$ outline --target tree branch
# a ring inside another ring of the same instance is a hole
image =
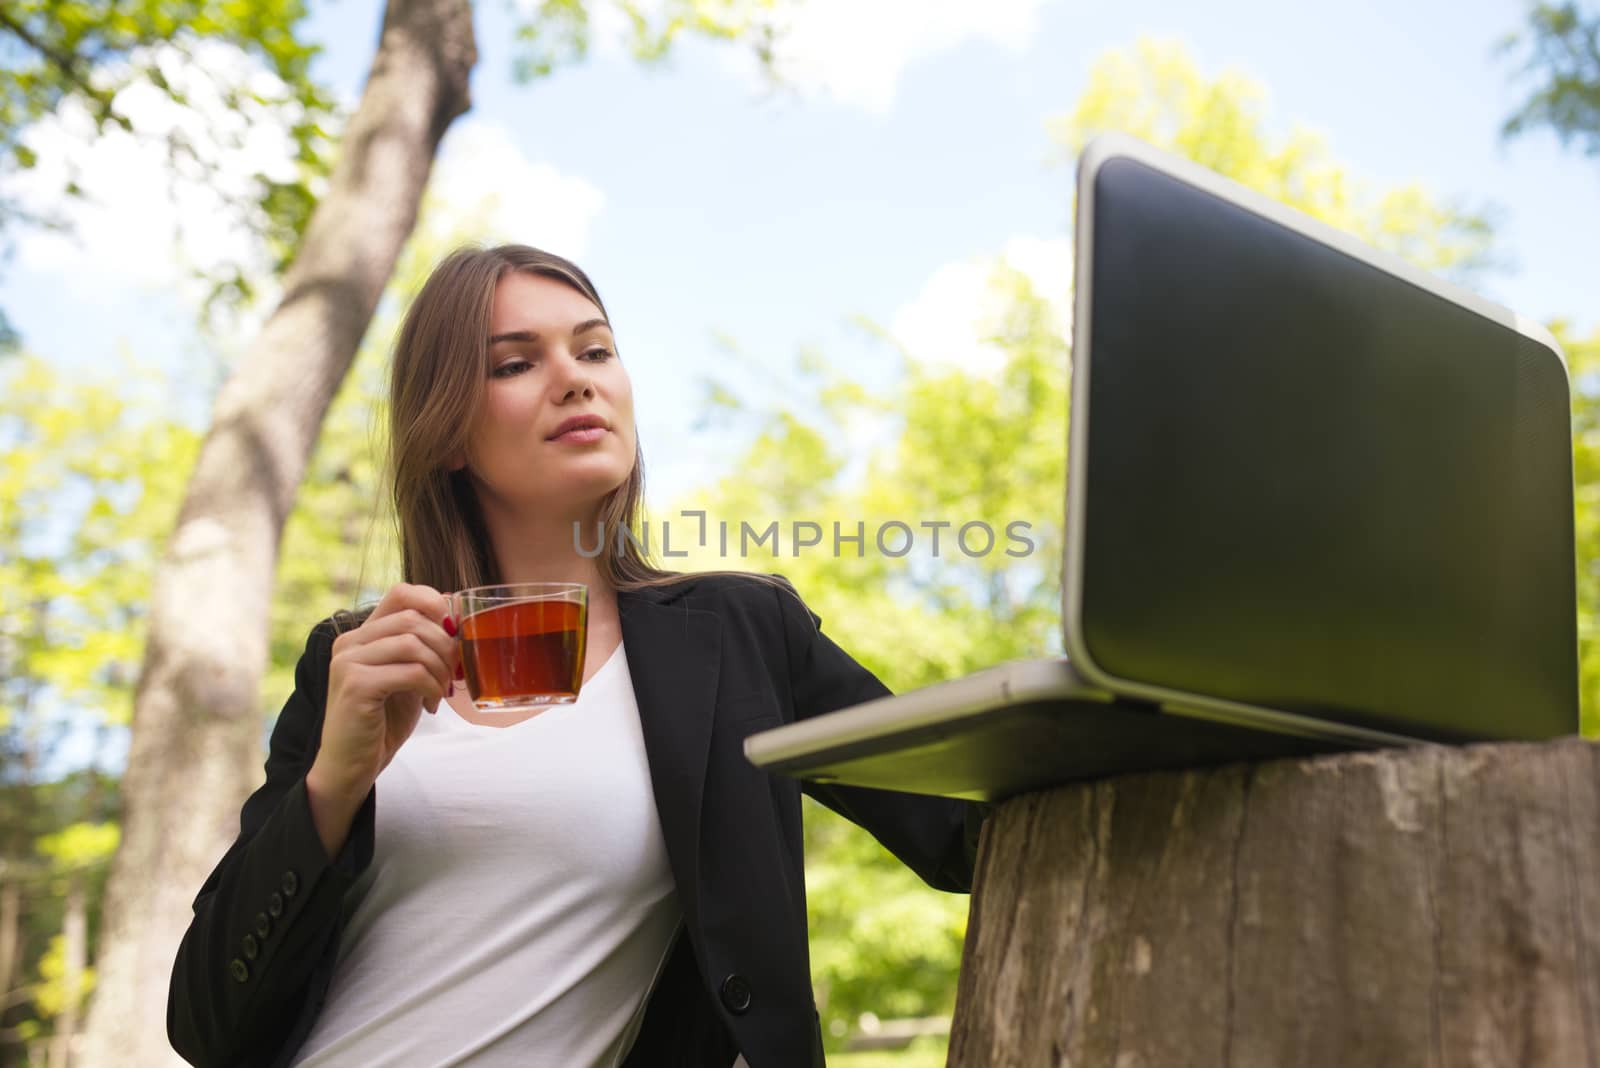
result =
[[[114,117],[112,111],[113,94],[93,85],[86,74],[79,71],[78,57],[60,52],[31,32],[27,27],[0,7],[0,27],[7,29],[56,68],[67,82],[95,101],[100,111],[98,122],[102,123]]]

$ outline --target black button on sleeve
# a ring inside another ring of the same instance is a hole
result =
[[[752,989],[747,979],[738,974],[730,974],[723,981],[720,988],[720,996],[725,1008],[734,1015],[741,1015],[748,1011],[752,1000]]]
[[[242,984],[248,980],[249,976],[249,969],[245,962],[238,958],[234,958],[230,964],[229,969],[231,976],[238,982]]]
[[[282,892],[285,897],[293,897],[296,893],[299,887],[299,882],[297,874],[292,870],[284,872],[280,884]]]
[[[281,916],[284,910],[284,900],[282,895],[275,890],[270,896],[268,900],[267,911],[270,916],[275,919]]]
[[[256,935],[263,940],[270,935],[273,926],[271,918],[263,911],[256,916],[254,928]]]
[[[259,943],[255,935],[246,933],[241,940],[241,946],[244,958],[251,961],[255,960],[259,953]]]

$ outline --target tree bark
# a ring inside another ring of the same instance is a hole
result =
[[[1379,1066],[1547,1068],[1600,1065],[1600,748],[1573,738],[1548,744],[1412,749],[1124,778],[1056,789],[1011,800],[993,814],[984,832],[948,1063],[953,1068],[1044,1066],[1248,1068]]]
[[[74,872],[69,877],[63,928],[63,949],[64,967],[62,979],[63,1003],[49,1051],[48,1068],[67,1068],[74,1063],[74,1042],[77,1036],[86,960],[87,922],[84,886],[82,872]]]
[[[339,160],[284,281],[283,298],[221,390],[174,530],[157,568],[123,790],[123,833],[107,889],[95,995],[90,1009],[84,1052],[88,1064],[151,1065],[176,1062],[165,1038],[166,983],[195,892],[237,830],[232,817],[260,772],[260,680],[265,667],[268,608],[280,537],[327,409],[351,362],[415,220],[436,149],[449,124],[469,107],[468,77],[476,59],[470,0],[390,0],[368,82],[342,140]]]
[[[6,881],[0,883],[0,999],[11,992],[13,982],[20,974],[21,941],[20,937],[21,897],[21,887],[19,881],[8,872]],[[0,1000],[0,1013],[6,1008],[4,1001]]]

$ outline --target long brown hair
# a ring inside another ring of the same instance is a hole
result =
[[[466,470],[449,471],[446,460],[466,454],[469,434],[483,402],[492,306],[497,283],[513,270],[548,277],[573,287],[610,318],[594,285],[583,270],[565,258],[526,245],[508,244],[491,248],[463,247],[437,264],[410,306],[396,341],[390,384],[388,469],[398,530],[403,581],[451,591],[502,581],[486,526]],[[689,576],[655,567],[638,537],[643,494],[643,456],[636,443],[635,461],[627,480],[604,499],[599,510],[601,545],[595,564],[616,591],[667,584]],[[636,537],[619,537],[622,530]]]

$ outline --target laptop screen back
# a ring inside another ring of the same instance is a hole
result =
[[[1080,634],[1099,672],[1144,685],[1440,739],[1548,737],[1576,730],[1578,698],[1572,459],[1567,375],[1552,348],[1454,302],[1131,158],[1106,161],[1094,174],[1092,263],[1078,265],[1090,287],[1088,412]]]

